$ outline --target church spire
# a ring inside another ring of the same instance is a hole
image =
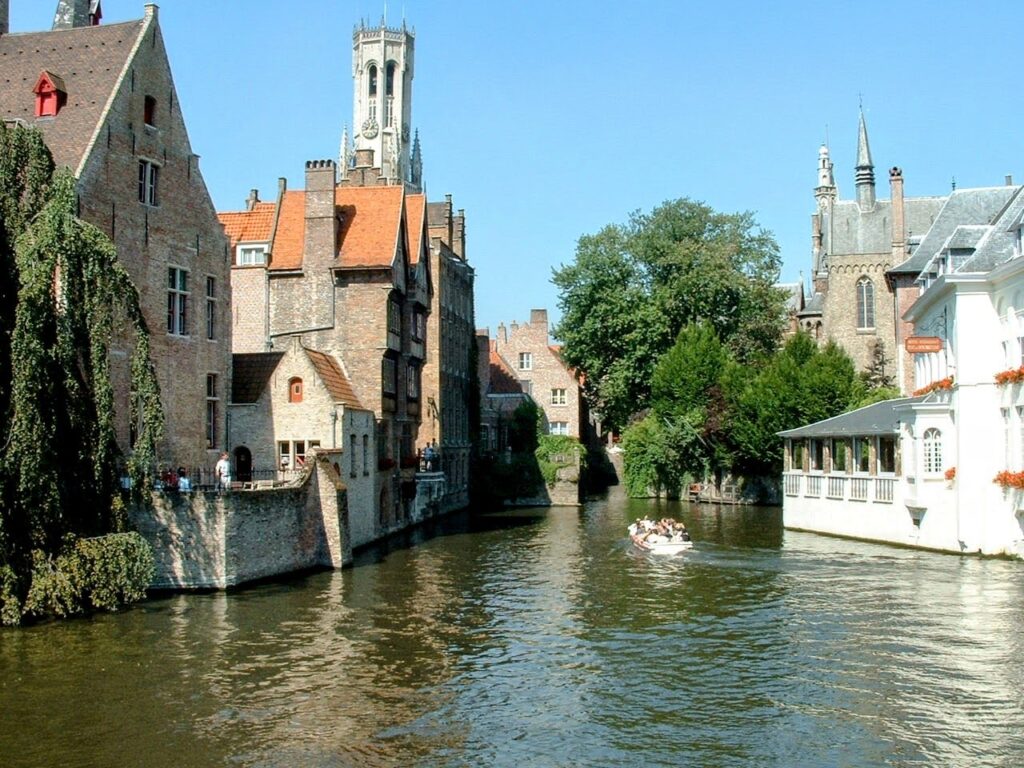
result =
[[[857,159],[857,164],[855,170],[855,181],[858,204],[862,210],[868,210],[874,207],[875,201],[875,182],[874,173],[863,110],[861,109],[859,119],[859,125]]]

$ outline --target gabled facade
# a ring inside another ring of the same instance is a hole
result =
[[[253,201],[246,211],[222,214],[222,220],[233,235],[236,353],[277,351],[293,337],[301,338],[303,346],[341,360],[358,402],[375,414],[378,475],[376,497],[381,531],[406,524],[411,513],[417,460],[415,447],[422,413],[421,373],[426,351],[422,334],[430,304],[430,266],[411,263],[406,192],[404,186],[382,185],[369,150],[364,150],[341,184],[333,160],[307,162],[304,190],[291,191],[282,183],[274,209]],[[253,244],[266,245],[261,262],[246,259],[244,247]]]
[[[198,157],[192,150],[175,88],[155,5],[146,4],[144,18],[119,24],[100,25],[101,9],[97,0],[60,0],[52,31],[7,34],[7,0],[3,0],[0,15],[0,119],[28,124],[41,131],[58,167],[67,167],[76,176],[81,217],[104,232],[115,244],[119,258],[139,292],[142,311],[151,333],[152,356],[159,381],[166,425],[158,459],[167,466],[211,467],[225,444],[225,408],[231,388],[230,282],[226,240],[199,169]],[[130,451],[132,431],[128,416],[130,399],[127,342],[121,340],[111,349],[118,441],[123,450]]]
[[[359,546],[375,539],[378,535],[375,491],[377,482],[376,421],[374,414],[361,406],[339,361],[331,355],[306,348],[297,336],[290,339],[282,351],[234,355],[233,389],[230,409],[235,479],[243,483],[266,484],[293,478],[304,472],[314,452],[326,452],[335,471],[347,489],[350,546]]]
[[[507,329],[502,323],[498,328],[493,351],[501,360],[504,369],[513,372],[523,392],[531,397],[544,412],[545,426],[549,434],[569,435],[587,443],[597,440],[596,427],[592,421],[576,374],[565,365],[559,353],[559,348],[550,344],[547,313],[546,309],[532,309],[529,323],[520,324],[513,321]]]

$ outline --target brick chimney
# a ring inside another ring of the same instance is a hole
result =
[[[362,187],[381,185],[380,169],[374,167],[374,150],[370,148],[359,148],[355,150],[353,167],[343,170],[345,174],[342,180],[343,184]]]
[[[9,0],[0,0],[0,35],[7,34],[9,31]]]
[[[254,188],[250,190],[250,194],[246,200],[246,210],[250,211],[254,210],[255,206],[260,202],[259,193],[258,189]]]
[[[894,167],[889,170],[891,193],[892,219],[891,248],[893,266],[897,266],[906,260],[907,244],[905,221],[904,190],[902,171],[899,167]]]
[[[307,161],[305,168],[305,232],[303,258],[304,266],[322,265],[326,266],[332,264],[336,258],[338,223],[335,201],[336,185],[336,165],[332,159]]]
[[[464,209],[459,209],[457,214],[452,219],[452,240],[451,247],[453,252],[461,259],[465,260],[465,213]]]
[[[530,318],[530,325],[536,327],[542,326],[546,331],[548,324],[548,317],[546,309],[531,309]]]

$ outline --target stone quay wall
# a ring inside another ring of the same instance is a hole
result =
[[[267,489],[154,494],[152,509],[136,508],[131,511],[134,524],[154,549],[156,569],[151,589],[224,589],[260,579],[318,567],[339,568],[351,562],[346,488],[326,458],[318,458],[299,484]]]

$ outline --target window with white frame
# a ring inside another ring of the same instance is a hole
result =
[[[167,333],[173,335],[185,336],[189,335],[188,328],[188,271],[177,267],[168,267]]]
[[[560,421],[555,422],[551,422],[549,428],[549,433],[553,435],[569,435],[568,422]]]
[[[839,438],[833,438],[831,448],[831,470],[834,472],[842,472],[844,473],[849,471],[849,445],[846,440]]]
[[[265,265],[267,260],[267,246],[264,244],[255,245],[248,244],[236,246],[236,264],[240,266],[261,265]]]
[[[551,391],[551,405],[566,405],[566,388],[553,388]]]
[[[880,474],[893,474],[896,470],[896,441],[894,437],[883,436],[878,438],[878,470]]]
[[[160,166],[148,160],[140,160],[138,168],[138,198],[140,202],[150,206],[157,206],[159,202],[158,191],[158,182]]]
[[[1011,410],[1008,408],[1001,408],[1000,413],[1003,424],[1004,460],[1004,467],[1011,467],[1012,459],[1012,442],[1011,419]]]
[[[520,352],[518,356],[519,360],[519,365],[518,363],[519,370],[532,370],[532,353],[528,352]]]
[[[868,473],[870,466],[870,438],[856,438],[853,442],[853,454],[854,470],[859,473]]]
[[[925,431],[923,435],[923,471],[927,474],[936,474],[943,471],[942,458],[942,452],[941,431],[935,428],[930,428]]]

